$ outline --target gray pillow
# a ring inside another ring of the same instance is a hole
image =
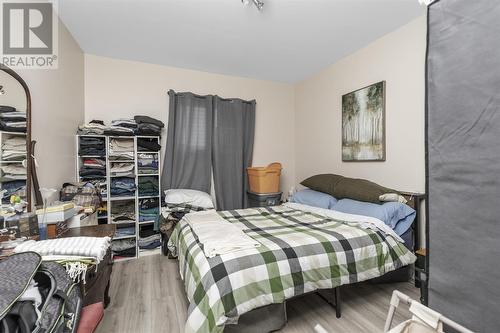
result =
[[[344,177],[340,175],[332,174],[320,174],[308,178],[301,182],[301,184],[313,190],[329,194],[339,200],[345,198],[361,201],[370,202],[379,204],[381,202],[380,197],[388,193],[398,194],[397,191],[387,188],[370,181],[363,179],[359,179]]]

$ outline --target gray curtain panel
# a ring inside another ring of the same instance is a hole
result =
[[[500,126],[500,0],[441,0],[428,7],[427,98],[427,159],[428,215],[430,226],[430,275],[429,306],[476,332],[500,332]]]
[[[170,89],[169,94],[170,99],[168,128],[165,159],[163,164],[162,183],[162,190],[180,188],[200,190],[209,193],[211,188],[212,130],[213,117],[212,110],[212,96],[201,96],[190,93],[176,93]]]
[[[237,209],[247,207],[247,197],[246,192],[248,188],[248,180],[246,168],[252,165],[253,146],[255,126],[255,101],[245,101],[238,99],[225,99],[215,96],[213,102],[214,108],[212,161],[214,180],[214,185],[218,210],[224,210]]]

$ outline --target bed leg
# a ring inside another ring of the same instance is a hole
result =
[[[335,309],[336,317],[337,318],[341,318],[341,301],[340,290],[340,286],[333,289],[333,302],[328,298],[324,296],[321,292],[317,292],[318,297],[319,296]]]
[[[335,305],[336,317],[336,318],[340,318],[341,316],[341,300],[340,291],[340,287],[336,287],[334,290]]]

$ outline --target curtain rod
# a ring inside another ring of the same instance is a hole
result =
[[[184,94],[193,96],[197,98],[216,97],[224,101],[240,101],[244,103],[252,104],[256,104],[256,100],[254,99],[250,100],[246,100],[239,98],[224,98],[217,95],[208,94],[206,95],[201,95],[190,92],[177,92],[172,89],[168,89],[168,94],[182,95]]]

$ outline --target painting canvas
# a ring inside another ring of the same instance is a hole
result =
[[[342,157],[343,161],[385,161],[385,80],[342,96]]]

